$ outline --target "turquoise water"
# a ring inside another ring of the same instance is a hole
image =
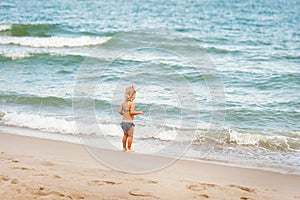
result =
[[[0,6],[0,110],[7,114],[1,121],[2,125],[36,129],[50,133],[69,134],[78,134],[73,107],[74,87],[83,65],[91,66],[90,76],[83,80],[87,83],[97,80],[97,90],[94,94],[95,113],[101,132],[88,128],[78,132],[83,135],[104,134],[112,138],[122,135],[118,125],[120,118],[117,114],[118,105],[122,102],[122,93],[127,84],[134,84],[138,90],[136,102],[137,108],[144,111],[146,115],[137,117],[136,139],[142,143],[146,141],[152,144],[174,140],[174,130],[180,130],[187,134],[195,133],[191,139],[194,143],[185,157],[197,159],[203,158],[222,161],[251,162],[262,164],[268,163],[272,166],[288,166],[300,170],[300,141],[300,74],[299,1],[264,0],[250,1],[226,0],[200,1],[138,1],[126,2],[115,0],[107,2],[103,1],[52,1],[44,2],[34,1],[1,1]],[[191,43],[196,43],[210,59],[216,71],[220,75],[224,89],[224,123],[221,129],[215,130],[210,128],[213,107],[207,82],[216,81],[210,73],[200,67],[200,75],[190,64],[168,50],[185,48],[187,54],[193,54],[195,50]],[[192,96],[198,105],[186,112],[185,118],[192,122],[188,128],[178,126],[184,111],[173,90],[174,86],[183,90],[187,87],[194,91]],[[136,44],[147,46],[159,41],[159,48],[140,49],[133,52],[126,52],[127,47]],[[122,51],[117,59],[104,54],[93,56],[97,48],[108,51]],[[105,63],[110,63],[110,69],[100,76],[98,71]],[[203,153],[206,146],[214,146],[213,151]],[[124,33],[130,40],[118,37]],[[166,37],[167,32],[175,33],[176,37],[170,35]],[[150,35],[155,40],[145,39]]]

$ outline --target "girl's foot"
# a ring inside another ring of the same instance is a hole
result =
[[[131,149],[127,149],[127,152],[135,152]]]
[[[124,148],[123,149],[122,151],[125,152],[128,150]]]

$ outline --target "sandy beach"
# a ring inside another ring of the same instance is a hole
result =
[[[71,199],[98,200],[106,199],[163,200],[217,199],[231,200],[300,200],[300,74],[299,19],[300,1],[267,0],[243,1],[238,0],[142,1],[99,0],[79,1],[4,0],[0,2],[0,183],[0,200],[50,200]],[[134,122],[133,152],[123,152],[122,139],[124,135],[120,122]],[[126,92],[126,87],[135,87],[135,92]],[[132,114],[139,114],[134,119]]]
[[[225,166],[214,164],[191,161],[179,160],[167,168],[152,173],[138,174],[125,173],[105,167],[94,159],[86,150],[84,146],[65,142],[0,133],[0,158],[1,162],[0,173],[0,195],[2,200],[19,199],[138,199],[254,199],[300,199],[299,187],[300,183],[300,176],[284,174],[253,169]],[[131,153],[122,152],[102,151],[109,156],[127,156]]]

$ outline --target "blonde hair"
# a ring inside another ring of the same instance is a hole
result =
[[[125,90],[125,99],[126,101],[133,100],[134,95],[136,94],[136,90],[135,90],[134,86],[129,86],[131,87],[127,87]]]

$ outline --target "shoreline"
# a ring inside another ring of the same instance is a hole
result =
[[[177,199],[183,198],[188,199],[192,198],[199,199],[238,199],[300,199],[298,188],[300,184],[300,176],[291,174],[284,174],[256,169],[242,168],[234,166],[226,166],[217,164],[184,160],[178,160],[171,165],[158,171],[140,174],[124,173],[104,166],[93,158],[82,145],[59,141],[8,134],[1,131],[0,136],[0,144],[1,166],[0,170],[1,196],[5,199],[29,199],[42,197],[46,199],[148,199]],[[134,154],[123,152],[116,152],[109,150],[100,150],[108,156],[115,156],[119,158]],[[148,156],[139,154],[143,159]]]
[[[257,163],[250,162],[246,163],[235,161],[223,160],[204,158],[188,157],[183,155],[178,158],[170,155],[158,155],[167,159],[174,159],[178,160],[196,162],[231,167],[236,167],[240,168],[249,169],[260,170],[268,172],[272,172],[289,175],[296,175],[300,176],[300,171],[297,169],[281,165],[276,166],[276,165]],[[5,125],[1,124],[0,127],[0,133],[2,133],[19,136],[30,137],[40,139],[62,142],[84,146],[81,136],[77,135],[69,134],[65,134],[45,132],[44,131],[27,128],[18,127]],[[108,147],[101,147],[100,149],[111,151],[117,151]],[[139,154],[147,156],[149,154],[140,152],[135,152],[135,154]],[[120,140],[122,138],[117,138]],[[116,138],[112,138],[115,140]],[[120,147],[120,151],[122,150]]]

